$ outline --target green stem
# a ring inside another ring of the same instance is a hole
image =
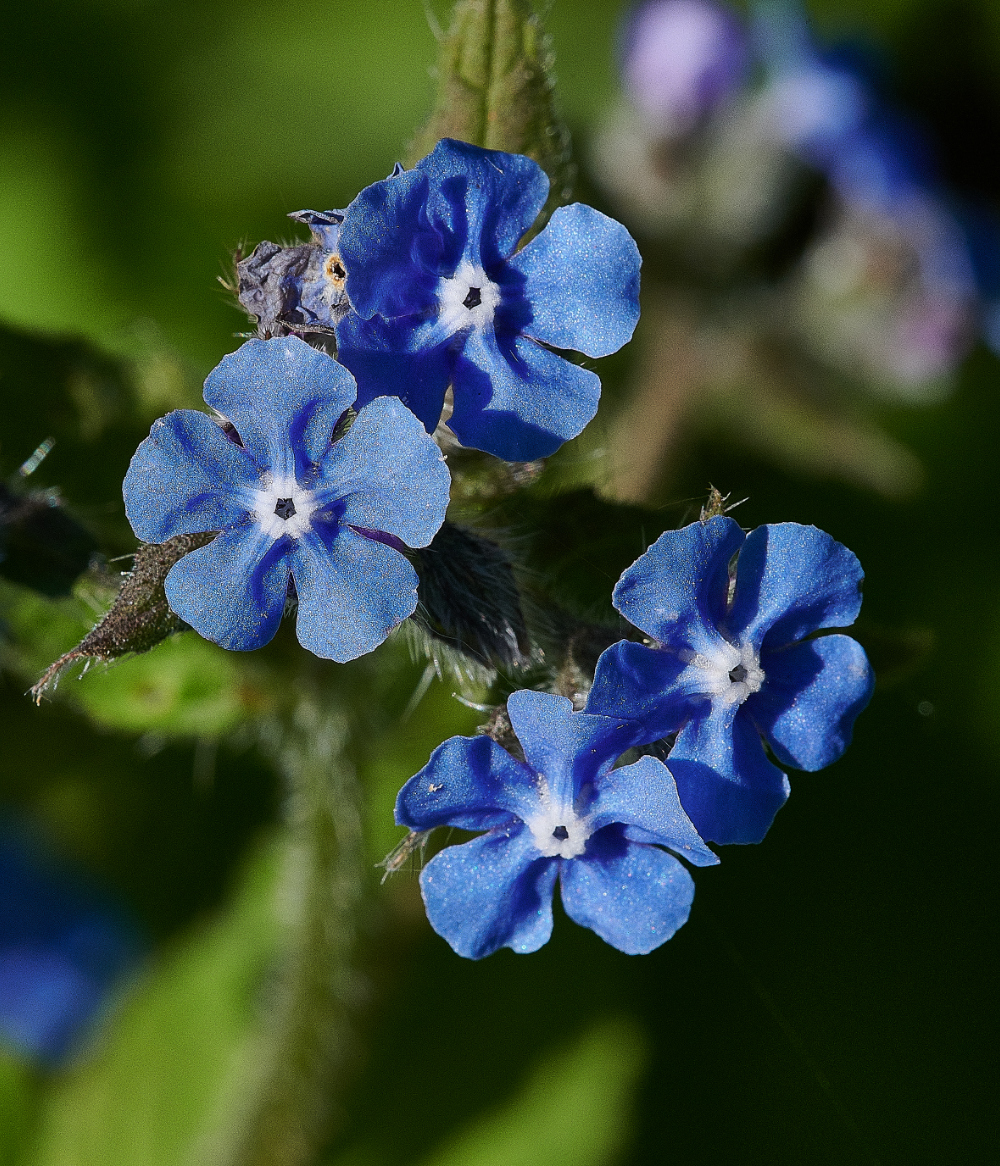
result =
[[[312,1166],[330,1136],[336,1096],[345,1065],[353,975],[350,964],[355,940],[354,916],[361,897],[362,843],[358,788],[352,769],[341,753],[346,729],[339,712],[308,696],[299,701],[290,730],[276,735],[271,745],[286,779],[289,796],[289,827],[293,838],[286,895],[294,913],[278,1001],[272,1014],[268,1058],[262,1074],[254,1112],[243,1123],[233,1166]]]

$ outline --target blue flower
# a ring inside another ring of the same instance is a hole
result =
[[[355,398],[354,380],[338,363],[295,337],[250,341],[224,359],[206,381],[204,398],[225,420],[225,426],[197,411],[179,410],[156,422],[132,460],[124,485],[126,512],[139,539],[157,544],[180,534],[220,531],[215,540],[177,561],[165,579],[166,596],[172,610],[205,637],[233,650],[249,650],[267,643],[277,631],[292,581],[298,601],[297,635],[301,644],[319,656],[345,662],[372,650],[415,608],[417,576],[401,549],[427,546],[443,521],[451,480],[438,448],[398,400],[380,397],[361,410],[346,435],[332,443],[334,427]]]
[[[660,847],[668,847],[698,867],[719,861],[703,843],[682,810],[670,772],[651,756],[612,770],[615,759],[632,744],[633,727],[624,722],[573,711],[569,699],[526,690],[513,693],[507,704],[510,720],[527,759],[523,764],[488,737],[452,738],[434,751],[427,766],[403,787],[396,802],[396,822],[421,831],[444,825],[486,832],[463,844],[444,849],[427,864],[420,879],[429,922],[458,954],[478,960],[505,945],[520,953],[534,952],[548,940],[553,925],[551,899],[558,879],[564,908],[573,919],[627,954],[645,954],[669,939],[687,919],[694,891],[692,878],[680,860]]]
[[[119,906],[87,884],[77,871],[59,864],[18,824],[0,821],[0,1039],[21,1054],[54,1064],[69,1055],[99,1015],[115,985],[137,964],[142,948],[136,927]]]
[[[595,414],[601,389],[598,376],[551,351],[568,348],[594,358],[614,352],[630,339],[638,318],[639,251],[624,226],[579,203],[557,209],[546,227],[518,253],[516,247],[545,204],[549,186],[545,173],[528,157],[492,151],[445,139],[413,169],[367,187],[348,208],[338,237],[352,311],[337,326],[338,356],[357,378],[361,404],[380,394],[399,395],[431,432],[440,418],[447,387],[454,389],[454,409],[448,424],[461,443],[516,462],[546,456],[583,429]]]
[[[701,835],[719,844],[760,842],[789,792],[787,777],[766,757],[761,736],[781,764],[814,771],[834,762],[849,744],[853,723],[872,695],[873,675],[862,647],[847,635],[806,638],[818,630],[851,625],[860,611],[863,572],[855,555],[816,527],[787,523],[759,527],[747,536],[731,518],[717,517],[666,533],[622,575],[613,593],[616,608],[656,642],[652,647],[624,640],[608,649],[599,660],[587,712],[637,719],[647,742],[677,733],[668,761],[686,811]],[[738,554],[734,575],[729,565]]]

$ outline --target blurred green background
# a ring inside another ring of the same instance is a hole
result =
[[[406,709],[424,671],[399,640],[346,668],[317,665],[313,678],[340,694],[353,728],[348,759],[364,783],[372,913],[362,926],[351,1072],[329,1161],[351,1166],[711,1161],[741,1164],[987,1162],[994,1147],[989,921],[1000,745],[1000,564],[992,484],[1000,419],[1000,364],[982,349],[969,358],[954,396],[929,408],[889,411],[882,421],[924,463],[925,481],[916,495],[892,502],[818,476],[780,470],[733,441],[704,432],[685,447],[665,504],[622,521],[575,494],[550,514],[536,563],[561,575],[580,606],[605,604],[616,575],[662,530],[685,519],[710,482],[749,500],[737,514],[744,526],[785,519],[817,524],[856,551],[868,573],[861,633],[880,669],[880,686],[846,757],[825,773],[792,775],[793,796],[762,847],[725,850],[720,868],[701,872],[691,923],[653,956],[629,959],[560,917],[551,944],[531,958],[504,951],[479,965],[460,960],[423,922],[413,871],[379,888],[375,863],[400,837],[390,820],[395,791],[446,735],[472,731],[480,717],[450,696],[455,684],[435,681],[415,709]],[[201,380],[247,326],[217,282],[241,240],[294,238],[288,210],[345,206],[360,187],[384,175],[430,107],[435,40],[420,0],[38,1],[4,8],[0,51],[0,323],[27,331],[0,352],[0,473],[7,477],[47,435],[60,441],[34,478],[58,487],[110,556],[133,549],[115,487],[151,419],[171,406],[196,403]],[[0,800],[42,824],[57,847],[123,897],[144,924],[154,949],[145,972],[76,1063],[49,1075],[0,1055],[0,1161],[65,1166],[141,1166],[214,1160],[205,1129],[223,1126],[254,1047],[253,1016],[262,1002],[281,920],[275,827],[282,814],[280,787],[247,726],[273,712],[275,680],[296,650],[289,634],[255,657],[237,659],[187,634],[144,657],[63,682],[56,699],[36,710],[23,694],[36,674],[90,626],[86,598],[45,599],[5,582]],[[957,186],[1000,205],[1000,8],[988,0],[828,0],[810,6],[822,34],[860,33],[881,47],[894,94],[936,134],[945,172]],[[554,0],[548,14],[562,106],[582,161],[592,126],[615,94],[613,43],[621,7],[603,0]],[[132,367],[138,392],[116,406],[113,374],[74,340],[56,355],[33,331],[77,338]],[[502,520],[529,543],[537,514],[514,500]],[[604,372],[610,396],[629,368],[626,354]],[[357,690],[378,695],[363,708],[351,703]]]

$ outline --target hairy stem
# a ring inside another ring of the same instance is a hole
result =
[[[293,835],[287,894],[292,915],[285,968],[271,1022],[271,1034],[254,1110],[244,1122],[232,1166],[312,1166],[328,1139],[337,1116],[335,1100],[347,1057],[349,1018],[355,986],[350,964],[354,945],[354,915],[360,900],[362,846],[358,791],[354,774],[341,752],[345,729],[338,711],[310,695],[300,700],[290,729],[276,734],[270,743],[289,789],[289,827]]]

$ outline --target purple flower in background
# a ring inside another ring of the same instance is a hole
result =
[[[20,1054],[55,1064],[70,1054],[104,1009],[115,986],[136,966],[143,950],[137,928],[120,906],[89,885],[79,872],[53,859],[30,833],[8,821],[0,823],[0,1040]]]
[[[675,138],[692,131],[703,118],[725,103],[742,85],[748,69],[748,49],[745,31],[733,11],[708,0],[652,0],[635,9],[625,31],[622,72],[625,91],[638,110],[644,115],[652,132]]]
[[[854,720],[872,695],[873,675],[862,647],[845,634],[809,638],[817,630],[850,626],[860,610],[863,573],[855,555],[816,527],[787,523],[759,527],[747,536],[733,519],[717,517],[666,533],[622,575],[613,593],[616,608],[656,642],[651,646],[622,640],[600,657],[586,712],[639,721],[646,741],[677,735],[667,759],[685,809],[701,836],[719,843],[760,842],[789,792],[787,777],[765,755],[762,736],[780,763],[813,771],[836,761],[849,743]]]
[[[417,577],[402,548],[427,546],[443,521],[451,480],[440,451],[412,415],[395,398],[379,398],[362,409],[345,435],[332,442],[335,425],[356,397],[351,375],[331,358],[294,337],[250,341],[224,359],[206,381],[204,399],[225,419],[226,427],[196,410],[179,410],[156,422],[133,458],[124,484],[126,512],[139,539],[157,544],[181,534],[220,531],[215,540],[183,557],[169,570],[164,587],[171,609],[203,636],[233,650],[251,650],[268,642],[277,631],[292,581],[298,602],[297,633],[300,643],[319,656],[345,662],[372,650],[415,609]]]
[[[652,756],[613,770],[614,761],[634,742],[634,724],[572,711],[571,702],[560,696],[523,690],[512,694],[506,707],[526,760],[522,763],[488,737],[453,738],[435,750],[427,766],[403,786],[396,803],[396,822],[421,831],[446,826],[485,832],[468,842],[442,850],[424,867],[420,882],[430,924],[461,955],[478,960],[504,946],[525,954],[546,944],[553,926],[551,900],[558,880],[564,907],[571,918],[626,954],[645,954],[669,939],[687,919],[694,892],[693,879],[671,850],[698,867],[719,861],[703,843],[682,810],[670,771]]]
[[[447,388],[454,388],[454,408],[448,424],[461,443],[515,462],[546,456],[581,431],[595,414],[600,394],[599,377],[552,351],[566,348],[594,358],[614,352],[630,339],[638,318],[639,253],[628,231],[617,222],[580,203],[556,209],[546,227],[519,252],[516,248],[545,205],[549,178],[532,159],[445,139],[414,168],[366,188],[349,206],[338,238],[352,311],[337,326],[338,357],[357,377],[359,404],[382,394],[398,395],[431,432],[439,421]]]

